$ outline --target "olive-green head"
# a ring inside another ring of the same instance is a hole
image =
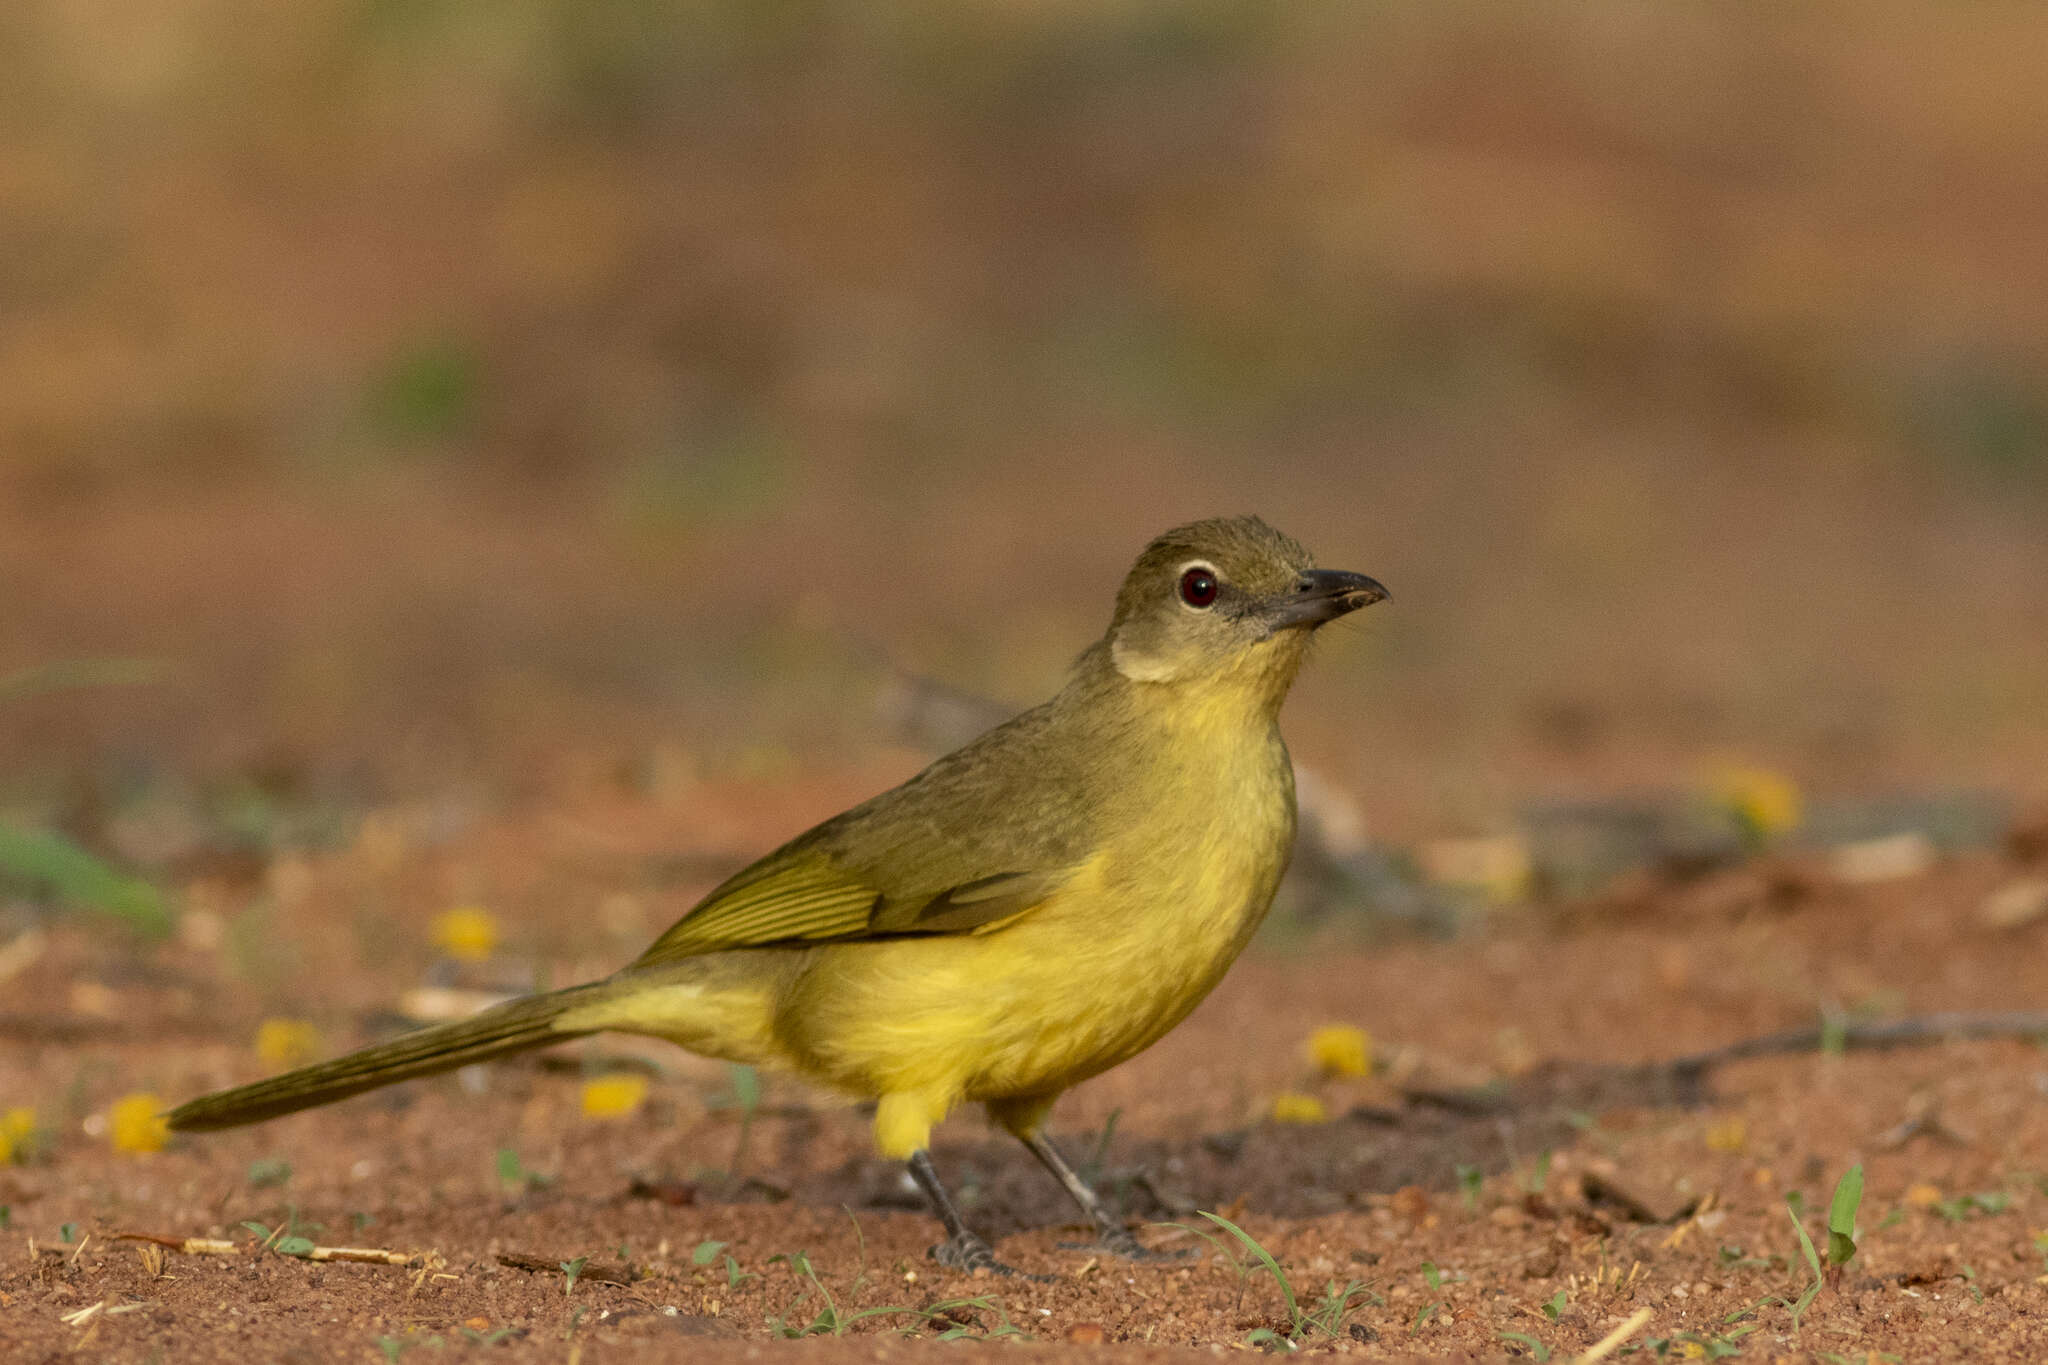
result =
[[[1203,520],[1170,530],[1146,547],[1124,581],[1107,638],[1109,657],[1118,672],[1135,683],[1196,684],[1242,679],[1276,695],[1285,692],[1314,628],[1388,596],[1386,588],[1363,574],[1317,569],[1305,547],[1253,516]]]

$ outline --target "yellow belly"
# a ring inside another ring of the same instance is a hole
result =
[[[785,1068],[847,1093],[883,1100],[877,1142],[886,1155],[902,1157],[926,1144],[930,1128],[960,1101],[1044,1100],[1137,1054],[1171,1029],[1212,990],[1264,918],[1285,861],[1285,841],[1275,837],[1245,841],[1242,832],[1199,849],[1149,851],[1118,864],[1106,853],[1054,899],[995,932],[719,954],[674,965],[671,984],[646,983],[630,993],[563,1016],[564,1029],[617,1029],[660,1036],[703,1054]]]
[[[1294,829],[1291,772],[1276,733],[1219,726],[1224,741],[1165,746],[1162,773],[1128,789],[1171,793],[1173,811],[1152,807],[1116,823],[1127,836],[1109,841],[1048,900],[987,931],[709,954],[621,977],[622,993],[561,1017],[563,1029],[617,1029],[663,1036],[700,1053],[785,1067],[826,1085],[879,1101],[878,1146],[900,1158],[927,1144],[930,1128],[961,1100],[988,1101],[1006,1123],[1029,1129],[1059,1092],[1134,1056],[1173,1027],[1209,993],[1260,925],[1283,872]]]
[[[1176,1025],[1216,984],[1264,918],[1285,861],[1287,822],[1275,817],[1266,829],[1205,831],[1197,846],[1106,851],[1056,898],[995,932],[820,948],[777,1012],[777,1034],[793,1067],[827,1084],[865,1096],[915,1096],[926,1127],[958,1101],[1052,1096],[1135,1055]],[[883,1148],[904,1145],[891,1140],[884,1123]]]

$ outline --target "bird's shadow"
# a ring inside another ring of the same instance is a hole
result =
[[[1178,1141],[1116,1135],[1104,1145],[1097,1134],[1065,1134],[1059,1145],[1132,1220],[1182,1221],[1199,1211],[1239,1207],[1277,1216],[1312,1216],[1369,1206],[1373,1199],[1412,1186],[1427,1191],[1456,1191],[1462,1178],[1536,1167],[1545,1153],[1567,1149],[1584,1140],[1601,1116],[1619,1111],[1697,1106],[1709,1099],[1703,1070],[1662,1064],[1623,1067],[1560,1063],[1543,1066],[1518,1079],[1471,1090],[1408,1090],[1395,1105],[1359,1107],[1318,1124],[1266,1122]],[[978,1230],[996,1239],[1027,1228],[1076,1225],[1075,1206],[1020,1145],[1003,1134],[940,1145],[933,1157]],[[791,1192],[799,1201],[859,1208],[922,1210],[923,1200],[895,1162],[864,1156],[795,1183]]]

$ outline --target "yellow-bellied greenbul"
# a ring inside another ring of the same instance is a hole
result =
[[[1288,858],[1296,823],[1292,771],[1276,718],[1315,627],[1387,596],[1381,584],[1360,574],[1317,569],[1298,543],[1250,517],[1202,521],[1164,533],[1144,550],[1122,584],[1107,634],[1082,654],[1058,695],[935,762],[912,779],[809,830],[717,887],[627,968],[600,982],[525,998],[274,1078],[192,1100],[168,1115],[173,1129],[203,1130],[259,1121],[399,1081],[602,1030],[654,1035],[706,1056],[780,1068],[878,1103],[874,1130],[882,1153],[905,1160],[949,1234],[935,1254],[954,1267],[996,1267],[990,1247],[963,1224],[926,1152],[932,1127],[961,1101],[979,1101],[1059,1179],[1118,1254],[1143,1255],[1135,1239],[1040,1133],[1044,1118],[1062,1091],[1139,1053],[1178,1023],[1217,983],[1266,915]]]

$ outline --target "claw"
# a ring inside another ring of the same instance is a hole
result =
[[[1013,1270],[996,1259],[992,1249],[983,1239],[971,1233],[964,1232],[928,1249],[930,1257],[948,1268],[969,1272],[987,1270],[999,1274],[1014,1274]]]
[[[1054,1283],[1055,1277],[1023,1272],[996,1259],[992,1249],[985,1241],[967,1231],[929,1249],[929,1256],[948,1268],[972,1274],[986,1271],[992,1274],[1043,1283]]]
[[[1102,1228],[1099,1245],[1102,1250],[1120,1258],[1136,1262],[1165,1262],[1189,1259],[1194,1254],[1188,1249],[1159,1251],[1144,1247],[1127,1228],[1118,1226]]]

